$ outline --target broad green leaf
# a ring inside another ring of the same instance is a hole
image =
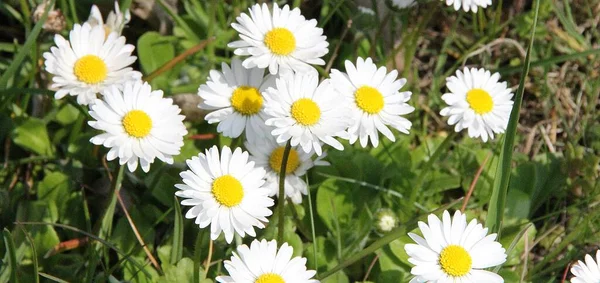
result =
[[[26,201],[20,203],[17,212],[17,221],[24,222],[36,221],[50,223],[56,223],[58,219],[59,213],[54,201],[40,201]],[[51,226],[46,225],[44,226],[31,226],[26,230],[29,232],[34,244],[39,252],[38,255],[38,261],[43,262],[41,256],[60,242],[58,235],[54,228]],[[15,233],[17,244],[25,243],[26,241],[25,237],[22,232],[17,230]],[[29,249],[25,257],[30,258],[32,255]]]
[[[146,76],[151,73],[175,57],[175,49],[171,40],[170,40],[156,32],[150,31],[142,35],[138,40],[137,49],[139,60],[143,72]],[[169,83],[168,79],[174,71],[174,68],[163,73],[152,81],[152,86],[156,88],[166,88]]]
[[[517,194],[516,190],[527,195],[531,203],[527,215],[522,218],[527,218],[531,216],[551,197],[556,197],[560,189],[566,186],[567,177],[561,167],[565,160],[549,153],[537,156],[533,160],[519,165],[515,170],[515,172],[511,179],[510,183],[509,196],[512,192],[513,196]]]
[[[51,144],[45,124],[42,120],[33,117],[29,117],[16,127],[13,132],[15,144],[43,156],[53,156],[53,148]]]
[[[173,283],[184,282],[193,282],[193,264],[194,264],[192,259],[186,257],[178,261],[176,265],[167,264],[169,265],[163,265],[164,269],[164,276],[161,276],[158,280],[161,282]],[[202,269],[200,272],[204,272]]]
[[[62,125],[68,125],[74,123],[77,119],[80,114],[80,111],[74,106],[70,104],[66,103],[60,108],[55,117],[56,121],[60,123]]]
[[[352,221],[355,212],[357,208],[353,201],[354,195],[357,190],[356,187],[352,188],[348,184],[332,179],[328,179],[320,185],[317,192],[316,205],[317,214],[330,230],[335,231],[334,217],[343,225]]]

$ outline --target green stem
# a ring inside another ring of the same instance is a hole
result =
[[[98,237],[102,239],[109,240],[112,230],[112,228],[114,213],[117,201],[117,197],[121,188],[122,182],[124,175],[124,170],[125,166],[119,164],[119,167],[117,175],[113,182],[110,194],[110,201],[107,206],[103,215],[98,233]],[[103,247],[99,243],[97,249]]]
[[[200,276],[201,256],[202,236],[202,231],[204,230],[200,230],[197,235],[195,243],[194,252],[193,276],[193,282],[200,282]]]
[[[286,197],[285,196],[285,191],[284,187],[285,185],[286,169],[289,156],[291,149],[291,140],[287,142],[287,143],[283,153],[282,160],[281,169],[279,173],[279,186],[278,203],[278,207],[277,207],[279,215],[278,232],[278,236],[277,240],[279,245],[283,244],[284,228],[284,205]]]
[[[311,197],[310,188],[307,175],[305,175],[305,182],[306,180],[308,195],[307,193],[309,209],[309,213],[311,224],[311,231],[313,242],[313,246],[314,266],[314,270],[318,270],[317,251],[317,241],[315,229],[313,210],[312,205],[312,201]]]
[[[414,186],[410,194],[410,200],[409,198],[411,204],[416,201],[417,194],[422,188],[425,177],[431,168],[434,162],[436,162],[442,154],[449,146],[454,138],[458,132],[452,131],[444,140],[425,164],[422,169],[418,176]]]
[[[79,19],[78,19],[76,7],[75,2],[75,0],[70,0],[69,3],[69,5],[70,11],[72,15],[71,15],[74,21],[74,23],[80,23]],[[82,22],[81,24],[83,24]]]
[[[441,207],[431,212],[412,219],[397,228],[374,242],[369,246],[362,250],[354,254],[338,265],[332,269],[325,272],[319,278],[321,281],[330,276],[334,274],[338,271],[354,263],[379,249],[397,239],[406,235],[410,231],[416,228],[418,221],[423,220],[430,214],[445,210],[461,202],[462,198],[456,200],[451,203]]]

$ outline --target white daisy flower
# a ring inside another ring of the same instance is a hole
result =
[[[250,160],[254,161],[256,165],[262,167],[266,170],[266,182],[265,187],[270,190],[270,196],[275,196],[279,197],[279,179],[285,146],[285,144],[278,144],[272,136],[253,142],[246,142],[245,146],[250,153]],[[306,183],[302,177],[308,170],[314,166],[325,166],[330,164],[322,160],[326,155],[325,153],[313,161],[313,152],[306,153],[297,147],[291,147],[286,166],[285,189],[285,195],[291,199],[294,203],[302,203],[302,194],[306,196],[308,192]]]
[[[600,282],[600,249],[596,253],[596,258],[595,262],[591,255],[585,255],[585,264],[583,261],[579,260],[577,264],[573,265],[571,269],[571,273],[575,276],[571,280],[572,283],[596,283]]]
[[[479,7],[484,8],[485,8],[492,5],[492,0],[445,0],[447,6],[453,6],[453,8],[457,11],[462,7],[465,12],[471,11],[474,13],[476,13]]]
[[[415,0],[391,0],[391,5],[399,9],[403,9],[411,6],[415,4]]]
[[[118,157],[121,165],[127,164],[129,171],[134,172],[139,162],[144,172],[148,172],[151,164],[157,158],[169,164],[173,164],[173,156],[179,155],[180,149],[183,145],[183,137],[188,133],[183,122],[185,116],[179,115],[181,111],[179,107],[173,104],[172,98],[163,98],[163,92],[159,90],[152,91],[148,83],[139,80],[126,82],[122,91],[114,85],[104,90],[102,100],[98,99],[90,107],[89,113],[95,121],[88,121],[89,126],[104,132],[90,139],[93,144],[102,145],[110,149],[107,155],[107,160],[112,160]]]
[[[477,223],[476,219],[471,220],[467,225],[466,216],[457,210],[451,220],[449,212],[444,210],[442,222],[435,214],[428,215],[428,223],[418,222],[422,237],[412,233],[407,234],[418,244],[406,244],[405,249],[409,257],[409,262],[415,265],[410,272],[416,276],[409,282],[440,282],[484,282],[489,283],[504,282],[503,278],[497,274],[483,269],[499,265],[505,262],[507,257],[505,250],[499,242],[495,241],[497,234],[487,235],[488,229]]]
[[[222,62],[222,71],[211,70],[207,82],[199,87],[198,94],[203,100],[198,107],[204,110],[215,110],[204,117],[210,124],[218,123],[217,131],[227,137],[235,138],[240,136],[245,129],[246,138],[251,141],[263,137],[267,130],[265,124],[264,103],[262,94],[267,88],[275,85],[275,77],[270,75],[264,76],[264,69],[258,68],[247,69],[243,67],[241,61],[237,58],[232,60],[231,67]]]
[[[236,48],[234,54],[244,56],[251,55],[242,62],[245,68],[268,68],[271,74],[283,73],[292,70],[296,72],[317,72],[310,64],[319,65],[326,64],[320,57],[328,53],[328,43],[322,29],[316,27],[317,21],[313,19],[307,21],[300,13],[300,8],[295,8],[290,11],[290,7],[286,5],[281,8],[274,2],[273,7],[272,15],[267,5],[256,4],[249,9],[249,16],[243,12],[237,19],[237,23],[232,23],[232,27],[240,33],[241,40],[229,43],[227,47]]]
[[[82,25],[76,24],[70,34],[68,42],[60,35],[55,35],[54,39],[56,46],[51,48],[49,52],[44,52],[45,64],[45,70],[54,75],[52,88],[58,88],[54,98],[59,99],[67,95],[76,96],[79,104],[86,105],[96,100],[96,94],[101,92],[106,88],[113,85],[121,87],[125,82],[141,78],[142,74],[129,67],[137,58],[131,55],[134,49],[133,45],[125,44],[125,37],[119,36],[115,33],[110,33],[105,41],[104,27],[99,26],[91,27],[87,22]]]
[[[347,101],[351,101],[350,106],[353,123],[348,129],[349,141],[352,145],[359,139],[362,147],[366,147],[369,140],[374,147],[378,147],[379,141],[378,133],[380,132],[390,140],[395,142],[395,136],[387,126],[394,128],[403,133],[408,134],[413,123],[401,116],[413,112],[414,108],[406,103],[411,97],[411,91],[398,92],[406,83],[406,79],[396,80],[398,73],[395,69],[388,74],[385,67],[377,68],[370,57],[365,60],[358,58],[356,66],[349,61],[345,61],[346,74],[333,69],[330,76],[334,87]]]
[[[96,5],[92,5],[92,7],[87,22],[93,27],[97,25],[102,26],[104,29],[107,37],[112,31],[120,35],[122,31],[126,24],[130,21],[131,17],[130,11],[128,10],[123,14],[120,10],[119,6],[118,1],[114,1],[114,11],[110,12],[105,23],[100,11]]]
[[[321,141],[339,150],[343,150],[343,145],[333,137],[347,137],[344,131],[349,125],[347,114],[348,108],[343,97],[333,90],[330,80],[327,79],[318,84],[318,77],[312,73],[297,73],[278,78],[276,82],[277,88],[268,88],[264,94],[266,107],[265,111],[271,118],[266,119],[266,125],[276,127],[270,133],[277,137],[277,143],[283,143],[290,140],[293,147],[300,145],[305,153],[310,153],[313,148],[319,157],[322,153]]]
[[[492,74],[485,69],[465,68],[462,73],[459,69],[454,76],[447,78],[446,85],[450,92],[443,95],[442,98],[449,106],[442,109],[440,113],[443,116],[449,116],[448,121],[449,125],[455,125],[455,131],[458,132],[466,128],[468,129],[468,135],[473,138],[480,137],[485,143],[488,139],[493,139],[495,134],[504,133],[508,124],[513,103],[511,99],[513,94],[506,82],[499,82],[500,75],[497,73]]]
[[[317,272],[313,270],[307,270],[306,265],[306,258],[300,257],[293,257],[293,248],[284,242],[278,250],[276,241],[274,240],[268,242],[265,240],[259,241],[255,239],[249,246],[243,245],[237,247],[237,254],[235,251],[230,260],[224,261],[224,265],[230,276],[218,276],[215,281],[225,283],[318,283],[319,281],[315,279],[311,279]]]
[[[184,216],[189,219],[195,218],[195,223],[204,228],[210,224],[211,239],[216,240],[222,231],[227,242],[231,243],[235,232],[243,237],[247,234],[256,238],[254,227],[263,228],[268,221],[266,217],[273,213],[269,208],[275,203],[268,195],[270,191],[264,187],[265,169],[255,166],[254,161],[248,161],[249,153],[237,148],[233,153],[229,147],[224,146],[220,154],[216,146],[213,147],[186,162],[190,170],[185,171],[180,174],[184,183],[175,185],[179,190],[174,194],[185,199],[180,203],[185,206],[192,206]]]

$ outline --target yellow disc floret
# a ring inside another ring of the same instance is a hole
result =
[[[308,98],[301,98],[293,103],[291,107],[291,115],[296,121],[302,125],[306,126],[310,126],[316,124],[319,120],[321,115],[321,111],[318,105],[312,100]]]
[[[280,173],[281,171],[281,167],[283,160],[283,156],[285,147],[281,146],[272,151],[269,159],[269,163],[273,171]],[[299,156],[296,150],[290,148],[288,159],[286,165],[286,174],[289,174],[297,169],[300,164]]]
[[[108,70],[106,65],[104,61],[99,57],[95,55],[86,55],[76,60],[73,71],[78,80],[84,82],[88,84],[94,84],[99,83],[105,80],[107,76]]]
[[[227,207],[233,207],[239,204],[242,200],[244,195],[244,191],[242,185],[240,181],[234,177],[230,175],[224,175],[217,178],[213,181],[211,191],[213,195],[218,203]]]
[[[492,98],[488,92],[482,89],[476,88],[468,91],[466,97],[466,99],[470,106],[474,111],[476,113],[481,115],[488,113],[493,110],[494,103]]]
[[[131,110],[124,116],[122,120],[122,124],[126,133],[131,136],[137,138],[142,138],[147,136],[150,132],[152,128],[152,121],[150,117],[146,112],[139,110]]]
[[[257,114],[260,110],[263,104],[263,99],[260,93],[257,88],[248,86],[240,86],[234,90],[230,100],[233,108],[238,112],[244,115],[252,115]]]
[[[362,86],[355,91],[355,102],[357,106],[365,112],[372,114],[377,114],[383,109],[384,105],[384,98],[382,94],[375,88],[368,86]]]
[[[439,256],[439,263],[443,271],[450,276],[459,277],[466,275],[471,269],[472,259],[469,253],[463,247],[456,245],[449,245],[442,250]]]
[[[256,283],[285,283],[284,279],[279,275],[274,273],[266,273],[261,275],[253,282]]]
[[[275,28],[266,33],[264,40],[265,45],[269,48],[271,52],[277,55],[288,55],[294,51],[296,47],[296,40],[292,32],[286,28]]]

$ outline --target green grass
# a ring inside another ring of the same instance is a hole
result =
[[[599,0],[551,1],[494,1],[493,5],[476,13],[457,12],[440,1],[422,1],[407,10],[390,9],[383,1],[361,1],[367,6],[382,2],[374,15],[361,13],[356,0],[311,1],[293,0],[276,2],[300,7],[304,16],[316,19],[328,37],[330,53],[323,58],[334,69],[344,70],[344,61],[369,56],[379,65],[396,70],[409,81],[403,89],[414,93],[409,103],[417,109],[406,117],[413,123],[409,136],[395,131],[397,142],[382,139],[380,147],[365,149],[345,143],[345,151],[329,149],[327,159],[332,166],[312,168],[306,177],[311,191],[301,204],[271,207],[274,213],[265,229],[257,231],[257,239],[283,239],[294,248],[294,256],[303,256],[322,282],[409,282],[411,266],[402,246],[412,241],[406,236],[430,213],[441,214],[442,209],[457,210],[464,201],[468,219],[475,218],[500,235],[499,239],[509,255],[506,263],[495,269],[508,282],[560,282],[569,265],[600,248],[600,115],[597,110],[600,103],[600,27],[596,16],[600,11]],[[92,145],[88,140],[97,133],[86,123],[90,120],[87,107],[78,105],[72,96],[56,101],[50,75],[44,70],[42,54],[52,47],[54,34],[42,28],[50,9],[44,10],[38,23],[32,20],[38,0],[1,1],[0,7],[0,68],[0,227],[4,227],[0,247],[0,282],[118,282],[212,282],[216,276],[227,274],[222,261],[230,259],[237,243],[251,243],[251,236],[227,244],[222,237],[211,242],[209,229],[199,229],[173,196],[186,160],[213,145],[242,145],[242,140],[219,137],[204,139],[189,138],[217,132],[216,127],[196,118],[185,122],[190,133],[173,165],[154,162],[149,173],[122,171],[116,162],[105,162],[106,148]],[[173,97],[196,93],[210,71],[231,60],[233,53],[226,45],[239,37],[229,25],[255,1],[242,0],[222,1],[181,0],[175,10],[166,0],[159,0],[153,8],[165,14],[145,20],[135,15],[123,33],[140,59],[132,66],[151,79],[152,86]],[[445,80],[463,66],[484,68],[499,73],[514,91],[514,107],[506,133],[485,144],[463,132],[456,133],[438,113],[445,106],[440,96],[446,92]],[[67,27],[59,33],[67,37],[69,27],[87,18],[92,2],[98,4],[105,16],[113,4],[111,0],[93,1],[60,0],[54,5],[64,13]],[[387,208],[395,213],[400,223],[394,231],[382,235],[375,228],[377,210]],[[55,254],[47,252],[82,237],[88,240]],[[464,199],[477,171],[484,166],[470,198]],[[119,191],[131,221],[117,203],[115,191]],[[135,1],[119,1],[122,9],[135,6]],[[140,241],[160,266],[154,267]],[[325,65],[318,72],[327,76]],[[159,26],[168,27],[160,34]]]

